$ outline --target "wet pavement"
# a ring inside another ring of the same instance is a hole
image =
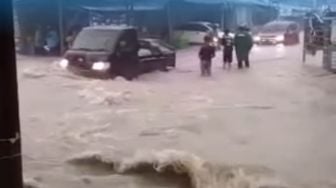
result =
[[[336,151],[333,146],[336,140],[334,135],[336,118],[336,76],[321,69],[320,57],[310,58],[306,65],[302,64],[300,47],[269,46],[271,47],[255,47],[252,53],[250,69],[237,70],[235,63],[231,70],[223,70],[221,62],[222,53],[218,53],[213,63],[213,76],[209,78],[200,77],[197,47],[178,51],[177,69],[167,73],[157,72],[143,75],[137,81],[128,82],[120,78],[113,80],[94,80],[75,76],[59,68],[53,63],[56,59],[44,58],[19,57],[19,78],[21,114],[23,141],[23,155],[25,176],[36,184],[51,188],[66,187],[72,188],[86,186],[106,188],[111,183],[116,183],[122,187],[173,187],[167,182],[159,186],[156,179],[155,184],[137,180],[132,177],[116,176],[101,170],[106,168],[101,162],[119,161],[132,156],[136,156],[132,163],[143,162],[148,158],[153,161],[173,155],[174,160],[183,153],[187,153],[185,161],[195,161],[187,171],[199,172],[195,167],[203,161],[210,162],[212,166],[228,165],[236,168],[241,165],[243,169],[251,169],[255,173],[273,174],[295,186],[314,187],[334,187],[336,174]],[[89,160],[90,167],[82,169],[68,163],[74,159],[91,159],[90,156],[98,156],[100,163]],[[197,187],[220,187],[216,184]],[[231,185],[226,187],[245,187],[242,185]]]

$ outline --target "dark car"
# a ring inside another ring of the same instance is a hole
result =
[[[272,44],[270,45],[278,44],[282,44],[289,45],[298,44],[300,41],[300,27],[297,23],[289,21],[273,21],[263,26],[260,31],[255,37],[254,35],[254,42],[257,44]]]
[[[135,29],[131,27],[117,26],[97,26],[84,28],[78,35],[75,40],[72,48],[65,53],[64,59],[60,62],[61,66],[78,74],[91,77],[108,78],[112,78],[116,76],[122,76],[129,80],[135,78],[140,74],[154,69],[167,70],[170,65],[175,65],[175,58],[171,58],[171,55],[175,57],[175,53],[172,49],[170,55],[161,49],[161,45],[154,45],[150,42],[144,44],[144,40],[139,40]]]

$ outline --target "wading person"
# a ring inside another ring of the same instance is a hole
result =
[[[43,30],[41,26],[38,26],[35,32],[34,41],[34,47],[35,55],[44,55],[44,46],[45,44],[44,39]]]
[[[212,60],[215,56],[215,46],[214,48],[211,44],[212,41],[210,36],[205,36],[204,41],[204,43],[199,52],[200,63],[201,73],[202,76],[211,76],[211,66]]]
[[[48,27],[48,32],[46,38],[46,44],[45,48],[49,55],[56,55],[57,53],[57,52],[59,45],[59,37],[56,31],[57,30],[55,30],[50,27]]]
[[[234,46],[233,42],[233,38],[234,37],[230,36],[230,32],[227,28],[227,30],[225,30],[224,35],[222,40],[223,50],[223,66],[224,70],[227,66],[230,68],[231,68],[231,66],[233,58],[233,46]]]
[[[240,27],[239,27],[234,39],[234,42],[236,53],[238,63],[238,67],[239,69],[243,68],[243,62],[245,65],[245,67],[249,68],[250,66],[249,55],[251,50],[253,46],[253,41],[252,37],[249,33],[247,28],[242,26]]]

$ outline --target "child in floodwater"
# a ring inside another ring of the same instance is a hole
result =
[[[233,58],[233,48],[234,44],[233,42],[234,38],[230,35],[230,30],[226,29],[224,33],[223,40],[222,38],[223,52],[223,68],[225,69],[227,65],[229,69],[231,66]]]
[[[204,43],[199,52],[200,63],[201,73],[202,76],[211,76],[211,68],[212,60],[215,56],[215,47],[211,45],[211,37],[207,36],[205,36],[204,39]]]

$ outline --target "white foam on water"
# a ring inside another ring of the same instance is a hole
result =
[[[41,69],[33,68],[26,68],[25,70],[24,68],[22,75],[24,78],[37,79],[45,77],[47,74],[47,72]]]
[[[37,181],[30,179],[26,180],[25,180],[24,184],[24,188],[41,188],[41,187]]]
[[[189,180],[191,188],[247,188],[278,187],[290,187],[271,173],[268,174],[255,172],[246,166],[241,166],[217,165],[210,163],[195,155],[187,152],[174,150],[164,150],[162,151],[138,152],[133,157],[119,158],[104,155],[100,152],[95,153],[93,152],[83,154],[72,158],[67,162],[75,166],[81,166],[86,165],[92,168],[106,166],[111,168],[111,174],[122,174],[120,175],[136,174],[140,175],[151,169],[156,173],[160,174],[164,174],[168,171],[173,172],[177,175],[183,176]]]
[[[129,91],[110,91],[102,87],[98,87],[96,86],[101,84],[94,82],[92,84],[88,84],[85,88],[81,89],[78,93],[79,96],[89,101],[89,103],[93,104],[102,105],[109,105],[107,106],[115,105],[119,105],[130,100],[133,94]]]

